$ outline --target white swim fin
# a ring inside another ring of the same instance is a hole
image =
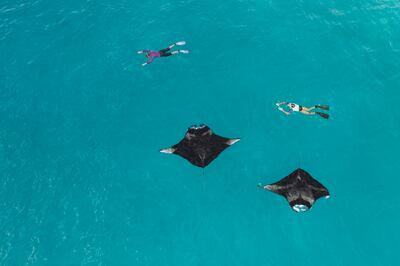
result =
[[[184,45],[187,43],[184,41],[180,41],[175,43],[177,45]]]
[[[190,52],[187,50],[179,50],[179,52],[184,54],[188,54]]]

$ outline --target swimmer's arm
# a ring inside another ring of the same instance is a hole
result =
[[[292,113],[292,110],[289,110],[289,112],[285,111],[282,107],[279,107],[283,104],[287,104],[287,102],[279,102],[281,103],[276,103],[276,107],[277,106],[279,111],[283,112],[284,114],[289,115]]]
[[[150,58],[146,64],[148,64],[152,63],[152,62],[154,58],[154,56],[150,56]]]
[[[142,64],[143,67],[151,63],[152,63],[152,62],[154,58],[152,55],[149,60],[148,61],[148,62]]]
[[[281,107],[280,107],[277,109],[287,115],[290,115],[291,113],[291,111],[288,112],[286,111]]]

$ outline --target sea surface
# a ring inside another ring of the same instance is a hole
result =
[[[135,265],[161,266],[346,265],[379,266],[400,265],[400,211],[400,2],[393,0],[286,1],[282,0],[177,0],[97,0],[0,0],[0,265]],[[217,134],[227,137],[240,137],[241,141],[226,150],[203,171],[178,156],[159,153],[159,149],[171,146],[181,139],[190,125],[205,123]],[[319,199],[307,213],[294,213],[283,197],[256,187],[258,183],[269,184],[277,181],[299,167],[303,168],[330,190],[331,199]],[[287,116],[277,110],[275,102],[290,101],[306,106],[328,103],[331,107],[329,120],[298,114]],[[183,39],[190,54],[155,59],[152,64],[142,67],[145,57],[136,53],[143,49],[158,50]]]

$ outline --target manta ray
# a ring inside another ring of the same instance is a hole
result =
[[[194,165],[199,167],[204,168],[208,165],[215,159],[227,148],[240,140],[239,138],[228,138],[222,137],[212,132],[212,130],[206,125],[203,124],[199,126],[193,126],[189,127],[183,139],[178,143],[169,148],[161,149],[160,152],[165,153],[178,155],[184,158]]]
[[[260,187],[278,194],[286,198],[293,210],[297,212],[303,212],[309,210],[313,205],[315,201],[322,197],[329,198],[329,192],[326,187],[325,187],[311,176],[309,173],[302,169],[298,168],[290,174],[279,181],[275,183],[268,185],[263,186],[259,185]]]

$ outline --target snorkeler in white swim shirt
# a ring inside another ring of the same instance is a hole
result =
[[[311,111],[316,108],[324,110],[329,110],[329,106],[327,105],[316,105],[312,107],[309,108],[296,104],[297,103],[281,102],[279,103],[275,103],[278,108],[278,110],[288,115],[292,114],[294,112],[299,112],[308,115],[314,115],[316,114],[328,120],[329,116],[329,115],[325,113],[315,111]],[[281,106],[286,106],[288,110],[287,111]]]

